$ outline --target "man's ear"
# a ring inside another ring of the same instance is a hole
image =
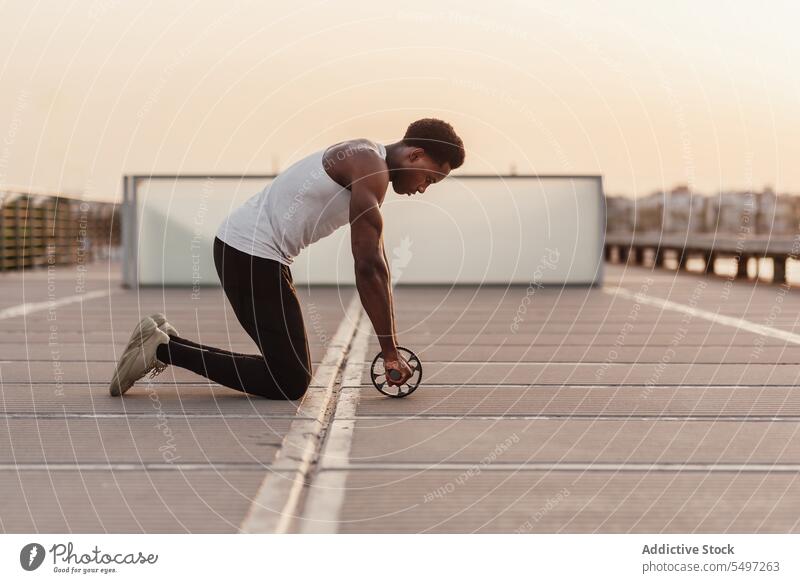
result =
[[[409,155],[409,159],[411,162],[415,162],[421,159],[425,155],[425,151],[422,148],[416,147],[412,149]]]

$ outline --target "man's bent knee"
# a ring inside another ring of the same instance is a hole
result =
[[[311,371],[302,367],[298,367],[290,370],[283,370],[281,375],[270,375],[257,381],[253,380],[243,389],[246,393],[263,397],[268,399],[279,400],[297,400],[302,398],[310,385],[312,377]]]
[[[305,369],[300,369],[290,374],[286,375],[285,379],[281,384],[281,389],[287,400],[297,400],[302,398],[310,385],[312,377],[311,372]]]

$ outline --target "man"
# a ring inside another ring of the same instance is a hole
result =
[[[398,353],[389,269],[383,246],[381,206],[390,181],[396,193],[409,196],[421,193],[464,163],[464,145],[449,123],[428,117],[410,124],[402,140],[385,146],[363,138],[340,142],[296,162],[275,178],[271,184],[229,215],[220,227],[213,245],[215,266],[227,298],[242,326],[258,345],[261,354],[242,354],[202,345],[181,337],[160,313],[142,320],[134,331],[113,375],[109,391],[114,397],[124,394],[136,381],[148,373],[155,376],[170,364],[188,369],[219,384],[247,393],[273,399],[300,399],[305,393],[312,377],[307,337],[289,266],[302,249],[349,222],[358,294],[378,336],[387,371],[394,369],[401,375],[387,383],[400,386],[414,373]]]

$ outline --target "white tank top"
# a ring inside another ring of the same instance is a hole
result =
[[[226,218],[219,228],[216,236],[228,245],[238,250],[255,256],[274,260],[289,266],[303,248],[328,235],[349,222],[350,191],[340,185],[328,175],[323,166],[324,150],[320,150],[296,162],[278,175],[269,185],[249,199]],[[384,145],[376,143],[380,157],[386,159],[386,150]]]

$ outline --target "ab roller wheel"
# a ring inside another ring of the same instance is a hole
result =
[[[398,346],[397,349],[405,359],[413,372],[412,376],[403,384],[398,386],[388,384],[387,381],[382,352],[378,353],[373,360],[370,371],[371,380],[376,389],[383,394],[395,398],[401,398],[407,396],[416,390],[420,383],[422,378],[422,366],[420,361],[416,354],[408,349]],[[399,378],[399,372],[395,370],[389,370],[390,379]],[[391,375],[398,375],[397,377]]]

